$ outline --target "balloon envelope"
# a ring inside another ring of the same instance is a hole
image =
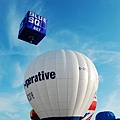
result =
[[[96,120],[115,120],[115,116],[113,112],[109,111],[102,111],[104,112],[99,112],[96,116]]]
[[[21,23],[20,26],[18,36],[18,38],[22,40],[30,43],[36,45],[46,36],[46,29],[47,23],[47,19],[41,16],[37,15],[37,14],[30,11],[28,11]]]
[[[97,90],[98,86],[98,75],[95,67],[91,60],[84,55],[78,52],[69,50],[57,50],[53,51],[47,52],[37,57],[36,59],[31,62],[26,71],[24,79],[24,86],[26,94],[27,97],[34,110],[35,110],[40,118],[41,119],[49,120],[56,119],[60,120],[60,119],[64,120],[65,119],[71,120],[73,119],[80,120],[84,115],[87,111],[90,105]]]

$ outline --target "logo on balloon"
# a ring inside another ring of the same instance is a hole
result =
[[[38,72],[38,74],[32,76],[25,80],[24,87],[27,87],[28,88],[30,84],[40,81],[52,79],[55,79],[56,77],[56,73],[54,71],[48,72],[40,71],[42,72]]]
[[[79,70],[88,70],[84,67],[79,67]]]

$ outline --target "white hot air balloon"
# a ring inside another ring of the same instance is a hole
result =
[[[41,120],[80,120],[84,115],[87,111],[89,107],[98,88],[98,74],[96,69],[94,65],[90,59],[84,55],[78,52],[69,50],[56,50],[48,52],[47,52],[37,57],[36,59],[31,62],[26,71],[24,78],[24,86],[26,94],[27,97],[30,103],[33,108],[37,113]]]

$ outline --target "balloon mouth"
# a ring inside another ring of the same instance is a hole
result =
[[[43,118],[40,120],[82,120],[83,117],[79,116],[74,116],[68,117],[70,116],[66,117],[55,117]]]

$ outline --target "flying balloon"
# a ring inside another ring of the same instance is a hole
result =
[[[101,111],[103,112],[99,112],[96,116],[96,120],[115,120],[115,116],[113,112],[109,111]]]
[[[25,16],[25,17],[22,21],[20,25],[18,37],[20,39],[30,43],[33,44],[37,45],[46,35],[46,29],[47,19],[41,16],[37,15],[37,14],[30,11],[28,11],[26,15]]]
[[[96,69],[94,65],[91,60],[84,55],[78,52],[69,50],[55,50],[48,52],[44,53],[31,62],[26,71],[24,78],[24,86],[26,94],[27,97],[33,109],[34,109],[41,120],[51,120],[55,119],[60,120],[78,120],[82,119],[92,102],[98,87],[98,74]]]

